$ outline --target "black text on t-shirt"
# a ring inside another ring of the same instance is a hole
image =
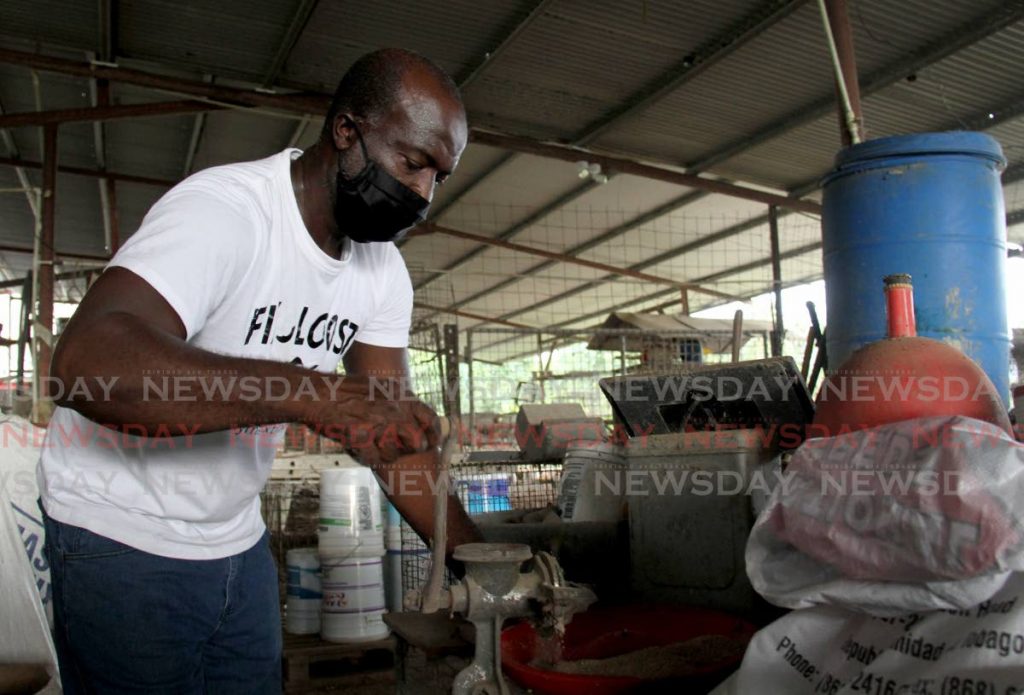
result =
[[[274,341],[330,350],[337,354],[342,354],[348,349],[360,326],[350,320],[328,312],[320,313],[314,317],[308,306],[303,306],[297,315],[286,318],[287,310],[282,310],[283,302],[254,308],[244,344],[247,345],[256,337],[262,345]]]

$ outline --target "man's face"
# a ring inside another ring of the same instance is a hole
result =
[[[359,120],[358,124],[369,156],[395,178],[425,199],[431,200],[436,186],[444,181],[454,170],[467,142],[468,130],[463,109],[429,78],[413,73],[406,75],[400,95],[390,112],[372,121]],[[343,160],[346,175],[353,176],[365,165],[358,142],[350,142]],[[335,130],[337,141],[338,126],[344,124],[336,123]]]

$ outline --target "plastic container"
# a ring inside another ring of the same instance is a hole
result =
[[[316,548],[299,548],[286,551],[287,584],[286,593],[285,630],[292,634],[317,634],[320,630],[320,615],[322,600],[322,591],[320,573],[320,561]]]
[[[701,608],[667,605],[632,605],[609,607],[595,607],[575,616],[566,627],[562,651],[563,660],[602,659],[651,647],[668,645],[707,635],[720,635],[732,638],[745,646],[757,630],[752,624],[725,613]],[[534,627],[527,621],[502,630],[502,661],[505,672],[512,680],[535,693],[546,695],[609,695],[637,692],[706,693],[739,665],[743,654],[742,650],[695,669],[692,675],[660,681],[647,681],[634,677],[567,674],[535,667],[539,643]]]
[[[512,510],[509,494],[510,486],[510,476],[506,474],[480,474],[468,479],[461,480],[458,484],[461,499],[468,513],[472,515],[491,512]]]
[[[356,558],[340,560],[322,559],[322,584],[323,598],[321,618],[321,637],[328,641],[346,643],[366,642],[384,638],[391,632],[382,619],[386,608],[382,568],[382,558]]]
[[[381,510],[381,493],[378,483],[369,469],[361,466],[327,468],[321,471],[320,490],[320,509],[318,529],[318,547],[321,558],[380,557],[384,552],[384,529]]]
[[[627,466],[622,449],[609,444],[569,448],[564,459],[557,504],[562,511],[562,520],[568,522],[592,522],[596,521],[615,522],[623,518],[624,502],[623,492],[625,488],[623,477]]]
[[[1006,162],[999,144],[986,134],[971,132],[948,132],[881,138],[850,147],[837,154],[835,169],[825,177],[822,220],[828,324],[827,347],[830,369],[842,364],[860,347],[886,337],[885,305],[877,290],[878,278],[897,273],[910,273],[915,284],[918,335],[950,343],[978,363],[989,376],[1006,406],[1009,398],[1009,354],[1011,338],[1007,323],[1005,287],[1006,246],[1005,213],[1000,174]]]

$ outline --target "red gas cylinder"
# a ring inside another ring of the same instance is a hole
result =
[[[812,436],[830,436],[904,420],[938,416],[961,415],[989,422],[1010,433],[1011,427],[1007,413],[992,382],[977,364],[951,345],[916,335],[912,284],[908,274],[886,276],[885,285],[889,338],[865,346],[857,351],[843,364],[828,375],[818,395]]]

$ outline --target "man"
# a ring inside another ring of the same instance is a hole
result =
[[[192,176],[165,194],[86,296],[55,349],[51,373],[65,386],[49,428],[39,475],[54,589],[56,639],[65,692],[262,693],[280,690],[280,629],[276,575],[257,498],[267,477],[284,422],[301,422],[349,442],[370,465],[428,468],[436,464],[435,415],[425,404],[393,391],[385,399],[373,381],[407,376],[406,349],[412,304],[412,283],[393,241],[424,216],[435,187],[453,171],[468,139],[465,112],[455,84],[434,63],[406,51],[387,49],[360,58],[340,82],[318,143],[304,153],[290,149],[264,160],[210,169]],[[432,532],[432,500],[423,487],[391,499],[423,536]],[[455,500],[449,547],[477,539],[475,529]],[[334,374],[341,359],[348,375]]]

